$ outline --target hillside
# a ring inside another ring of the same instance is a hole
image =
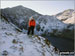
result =
[[[57,55],[59,54],[55,53],[54,48],[48,40],[40,36],[35,35],[31,36],[27,36],[29,35],[23,33],[16,30],[15,27],[2,18],[0,18],[0,56],[3,56],[5,53],[9,56],[59,56]]]

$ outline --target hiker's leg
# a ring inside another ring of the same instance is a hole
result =
[[[28,33],[27,33],[29,36],[30,32],[30,26],[28,29]]]
[[[32,26],[32,36],[34,33],[34,26]]]

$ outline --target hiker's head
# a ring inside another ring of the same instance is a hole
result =
[[[33,15],[31,18],[30,16],[30,20],[34,20]]]

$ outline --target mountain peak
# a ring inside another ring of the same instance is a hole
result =
[[[19,6],[14,6],[17,7],[22,8],[24,6],[21,5],[17,5]]]
[[[55,15],[58,16],[59,16],[65,13],[71,13],[75,10],[73,9],[66,9],[68,10],[64,10],[64,11],[57,14]]]
[[[74,9],[68,9],[62,12],[57,14],[56,16],[57,18],[65,23],[74,23],[74,18],[75,12],[74,14]]]
[[[69,12],[67,11],[72,12],[75,10],[71,9],[68,9],[63,12]]]
[[[20,5],[16,6],[11,8],[16,8],[20,9],[25,8],[24,6]]]

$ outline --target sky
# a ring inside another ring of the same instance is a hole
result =
[[[68,9],[74,9],[74,0],[69,0],[63,1],[65,0],[61,1],[1,1],[1,8],[11,7],[9,8],[14,7],[20,5],[24,6],[25,7],[29,8],[41,14],[46,15],[54,15]]]

